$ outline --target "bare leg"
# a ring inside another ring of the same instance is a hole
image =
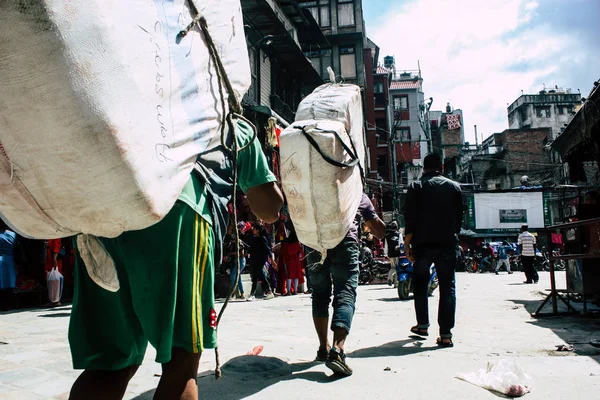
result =
[[[183,400],[198,400],[197,373],[201,354],[195,354],[189,353],[181,348],[173,348],[171,361],[162,365],[163,373],[154,396],[155,400],[167,399],[170,400],[178,399]]]
[[[139,365],[135,365],[119,370],[86,370],[78,377],[71,390],[69,398],[71,400],[86,399],[84,400],[107,399],[122,399],[124,395],[130,380],[134,375],[139,367]]]
[[[348,332],[343,328],[334,328],[334,332],[333,347],[338,349],[342,351],[344,351],[344,347],[346,338],[348,334]]]
[[[318,336],[319,342],[319,350],[329,350],[330,346],[328,340],[328,331],[329,317],[313,317],[314,326]]]

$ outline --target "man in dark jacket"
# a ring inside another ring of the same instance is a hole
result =
[[[428,307],[428,286],[430,278],[430,266],[434,262],[438,276],[440,292],[438,320],[441,335],[437,340],[438,345],[445,347],[453,347],[451,331],[455,323],[456,296],[455,291],[455,275],[457,235],[460,231],[463,213],[461,188],[457,183],[443,176],[441,157],[434,153],[424,157],[424,173],[419,181],[412,183],[408,189],[404,211],[405,223],[405,250],[408,257],[414,264],[414,301],[417,320],[417,325],[411,328],[411,332],[421,336],[427,336],[429,324]]]

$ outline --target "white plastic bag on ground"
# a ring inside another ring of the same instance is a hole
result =
[[[171,209],[188,179],[197,155],[208,148],[211,140],[218,140],[218,129],[222,113],[217,75],[203,35],[195,28],[182,38],[177,36],[192,20],[187,0],[28,0],[1,0],[0,8],[0,215],[21,235],[40,239],[57,238],[83,233],[112,238],[124,231],[145,228],[161,220]],[[250,72],[240,0],[204,0],[195,2],[204,17],[237,97],[241,98],[250,85]]]
[[[61,273],[60,273],[55,266],[47,275],[47,282],[48,294],[50,302],[54,303],[58,303],[60,300],[62,295],[63,283],[64,279]]]
[[[519,397],[530,392],[530,387],[532,378],[521,369],[514,361],[505,359],[496,363],[488,362],[487,369],[480,369],[477,373],[457,374],[457,378],[489,390],[503,394],[510,397]]]

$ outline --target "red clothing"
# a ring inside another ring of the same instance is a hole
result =
[[[284,267],[287,272],[287,279],[300,279],[302,276],[302,269],[303,265],[302,261],[304,257],[302,247],[298,242],[293,243],[283,242],[279,254],[280,263],[279,264],[280,269]]]
[[[52,239],[47,241],[47,248],[45,264],[45,272],[49,272],[53,269],[54,263],[54,254],[59,252],[62,246],[61,239]],[[63,273],[62,266],[62,259],[58,258],[58,270],[61,274]]]

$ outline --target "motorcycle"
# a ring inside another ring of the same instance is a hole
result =
[[[362,251],[362,260],[359,275],[359,284],[364,285],[371,283],[373,280],[378,279],[387,280],[389,272],[391,268],[391,264],[389,260],[384,260],[375,258],[370,248],[363,246]]]
[[[405,256],[403,252],[396,267],[397,287],[398,297],[402,300],[407,300],[409,296],[413,291],[413,280],[414,268],[412,263]],[[436,270],[433,263],[430,267],[430,277],[428,291],[428,295],[432,296],[439,283]]]

